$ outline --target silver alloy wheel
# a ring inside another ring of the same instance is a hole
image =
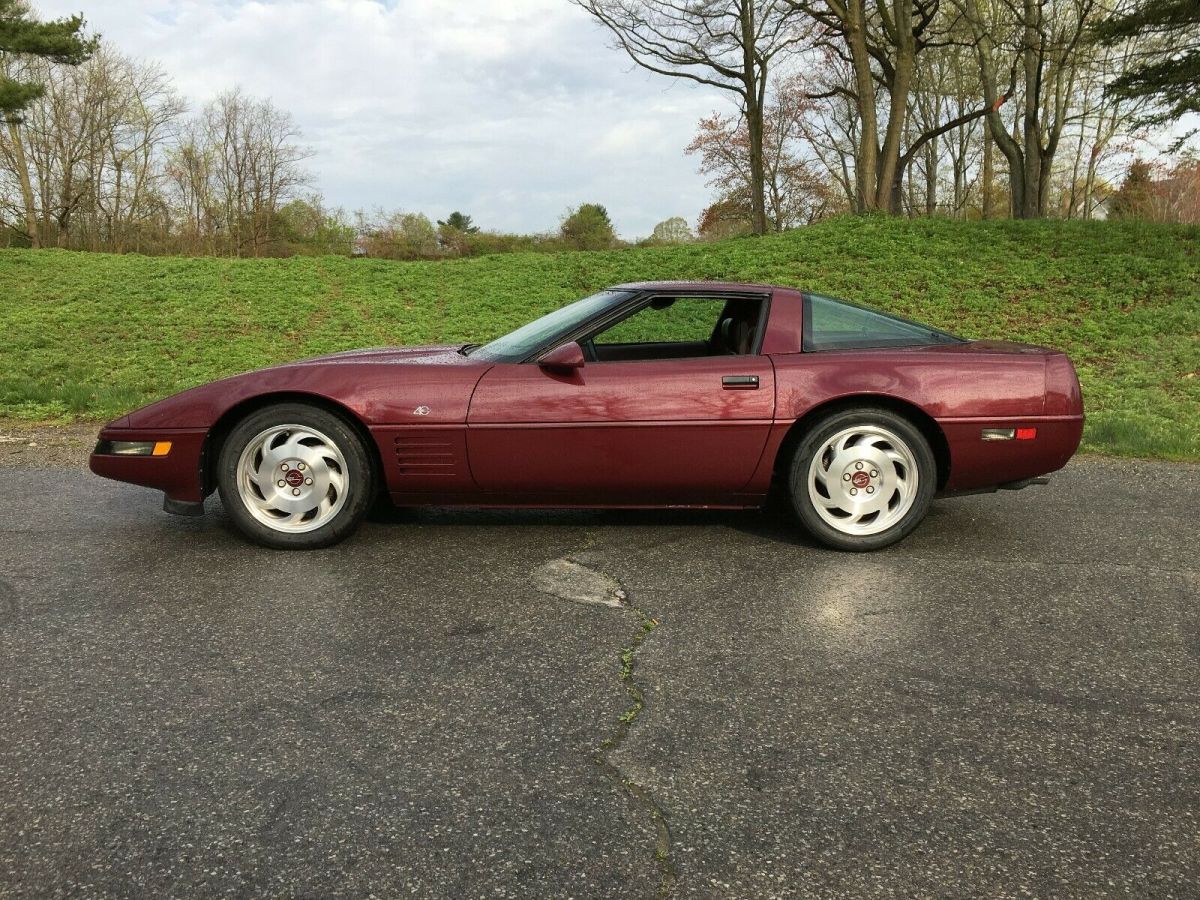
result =
[[[914,453],[904,440],[890,430],[874,425],[860,425],[841,430],[828,439],[814,456],[809,468],[808,485],[809,496],[816,511],[824,522],[844,534],[859,536],[878,534],[898,524],[908,512],[917,496],[919,473]]]
[[[236,470],[238,494],[248,512],[261,523],[279,532],[302,533],[314,531],[331,521],[344,506],[349,486],[348,468],[344,456],[333,440],[313,427],[284,423],[265,429],[248,442],[240,455]]]

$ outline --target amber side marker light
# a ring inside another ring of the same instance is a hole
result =
[[[139,456],[147,456],[162,457],[168,455],[172,447],[172,442],[166,441],[153,442],[149,441],[102,441],[98,442],[94,452],[103,455]]]

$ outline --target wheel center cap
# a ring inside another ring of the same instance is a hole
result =
[[[305,480],[304,474],[300,471],[296,469],[290,469],[285,476],[285,480],[289,486],[296,488],[301,486]]]
[[[851,482],[854,487],[860,489],[864,488],[869,485],[871,479],[867,472],[863,471],[857,471],[852,476]]]

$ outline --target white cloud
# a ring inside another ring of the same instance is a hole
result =
[[[141,0],[93,0],[85,5],[90,24],[127,55],[160,61],[195,107],[235,84],[292,112],[316,155],[310,165],[328,202],[350,208],[379,206],[419,210],[439,218],[458,207],[488,228],[522,231],[551,230],[566,206],[588,201],[605,203],[624,237],[648,235],[656,221],[679,214],[693,221],[710,197],[693,159],[682,155],[699,117],[730,102],[723,93],[635,70],[582,11],[563,0],[318,0]],[[81,0],[42,0],[36,5],[43,16],[67,15],[77,11]]]

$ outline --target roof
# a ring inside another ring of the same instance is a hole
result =
[[[800,291],[795,287],[746,283],[711,281],[645,281],[614,285],[612,289],[633,290],[707,291],[748,292],[762,293],[780,290],[787,291]]]

